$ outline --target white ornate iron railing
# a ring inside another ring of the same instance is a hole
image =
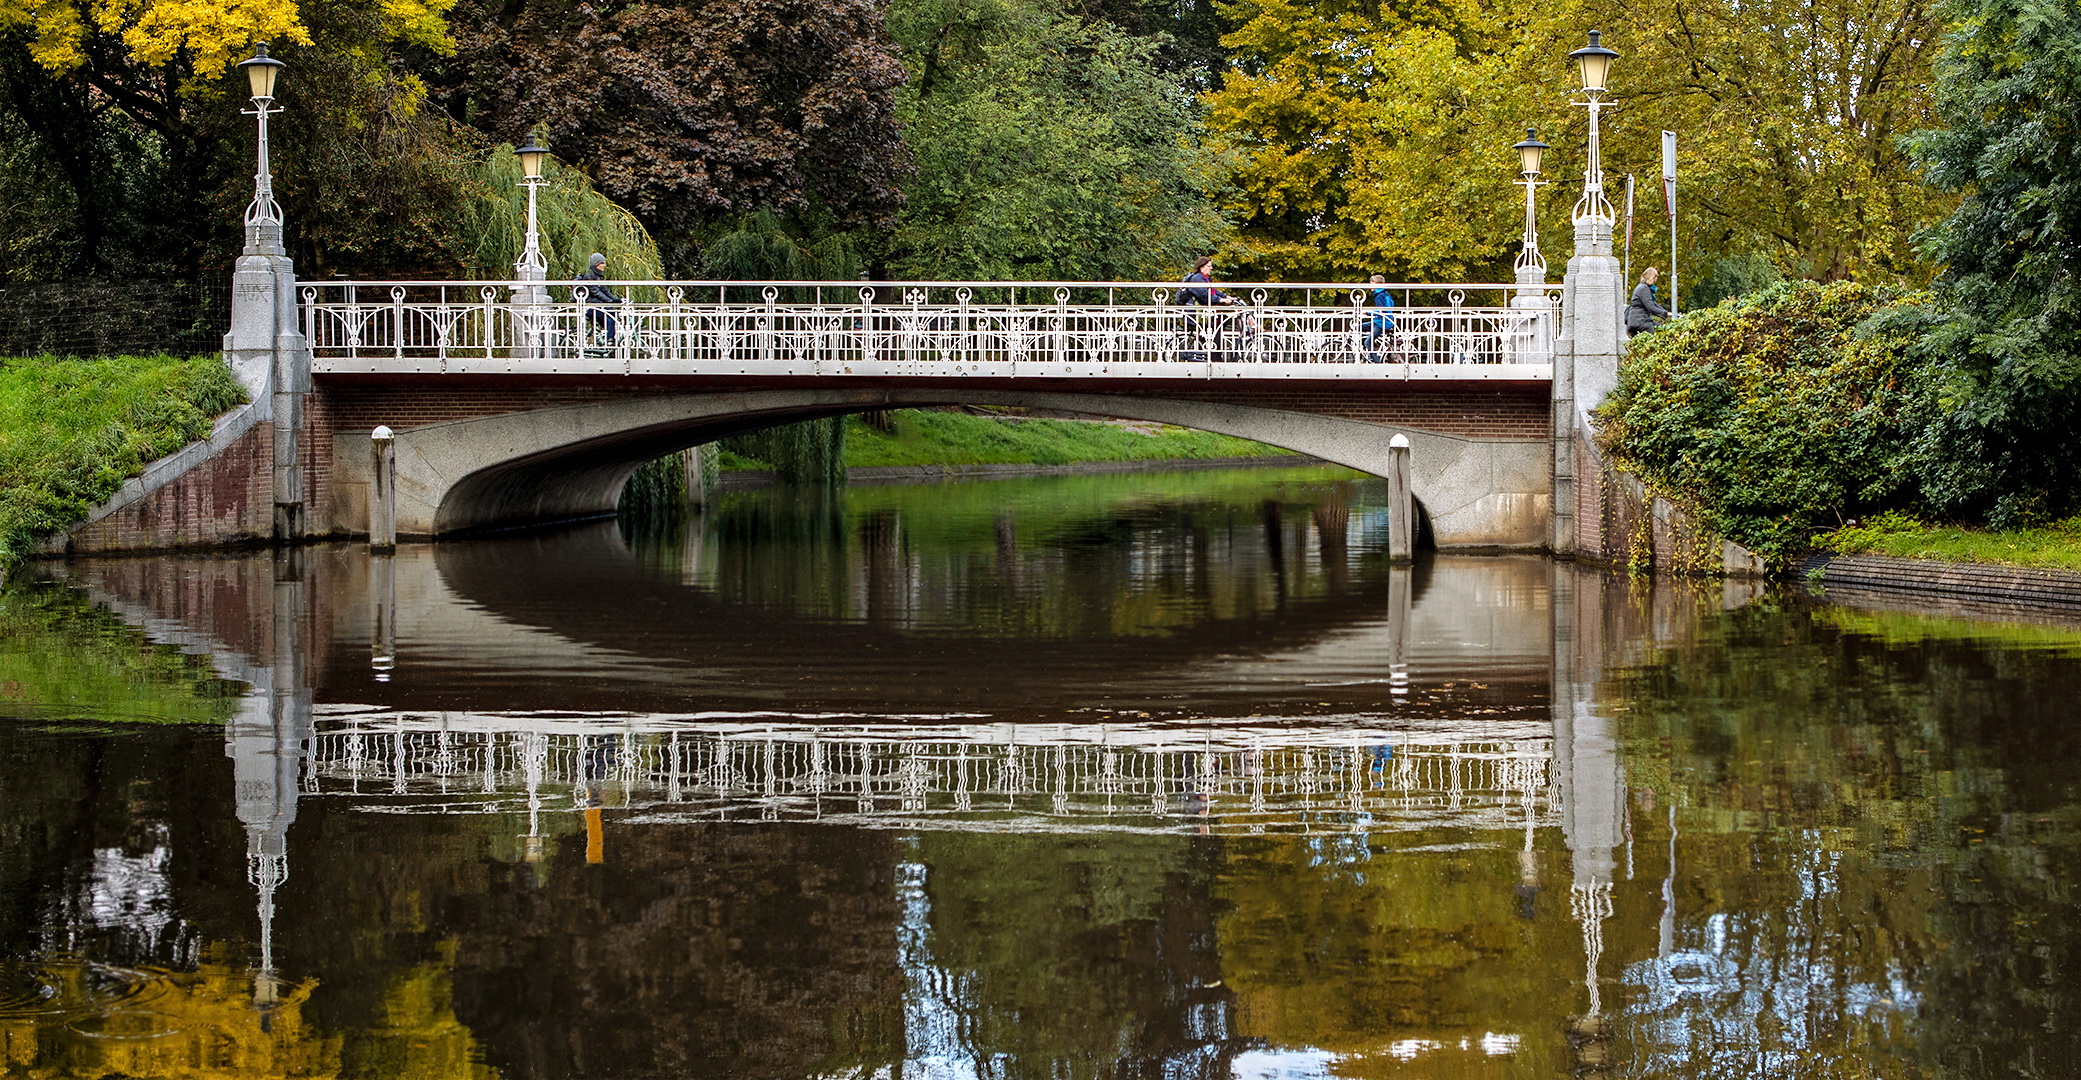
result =
[[[1330,284],[1216,285],[1225,303],[1198,303],[1177,283],[801,282],[552,282],[532,292],[508,282],[312,282],[302,287],[303,328],[320,372],[674,374],[1260,377],[1403,377],[1546,378],[1550,368],[1559,290],[1497,285],[1393,285],[1394,309],[1368,306],[1370,287]],[[618,299],[596,303],[582,289],[603,284]]]
[[[367,799],[391,812],[540,813],[606,806],[666,815],[903,819],[966,828],[1037,828],[1209,826],[1220,831],[1468,828],[1516,828],[1559,807],[1550,776],[1551,732],[1487,730],[1470,742],[1446,733],[1369,729],[1188,731],[1145,725],[1032,729],[1008,725],[736,724],[651,718],[537,722],[531,718],[454,714],[357,714],[319,722],[305,783],[312,791]]]

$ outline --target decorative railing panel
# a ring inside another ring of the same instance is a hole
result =
[[[301,290],[304,330],[319,372],[473,373],[487,372],[695,374],[1249,377],[1549,378],[1558,292],[1483,285],[1393,286],[1398,305],[1391,310],[1366,306],[1367,290],[1335,285],[1224,285],[1229,304],[1182,303],[1180,286],[1170,284],[982,283],[609,282],[618,302],[582,302],[578,282],[555,282],[529,290],[498,282],[307,283]]]

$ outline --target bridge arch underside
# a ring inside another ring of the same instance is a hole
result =
[[[401,537],[431,537],[611,513],[629,476],[644,462],[725,436],[786,423],[879,409],[964,404],[1027,407],[1159,422],[1251,439],[1380,476],[1387,468],[1390,438],[1400,432],[1411,440],[1412,488],[1439,548],[1535,549],[1546,546],[1552,453],[1546,440],[1462,437],[1407,427],[1258,406],[1101,393],[920,387],[913,389],[805,388],[652,395],[449,421],[401,431],[396,438],[396,524]],[[344,480],[353,481],[354,463],[370,460],[344,435],[335,445]]]

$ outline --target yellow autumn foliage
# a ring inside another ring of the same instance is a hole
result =
[[[85,44],[90,35],[102,35],[119,41],[133,62],[145,67],[161,67],[185,56],[196,76],[207,79],[221,75],[233,64],[249,56],[256,42],[305,45],[313,43],[296,0],[0,0],[0,29],[26,33],[31,58],[49,72],[62,75],[86,63]],[[445,51],[449,46],[445,16],[455,0],[377,0],[389,38]]]
[[[1226,211],[1240,224],[1232,274],[1326,280],[1377,270],[1401,279],[1505,279],[1519,242],[1523,206],[1512,145],[1532,126],[1552,145],[1539,209],[1546,255],[1557,263],[1568,250],[1568,210],[1581,189],[1586,123],[1568,53],[1601,26],[1604,44],[1619,50],[1604,127],[1607,188],[1618,203],[1627,172],[1641,180],[1636,263],[1669,245],[1658,187],[1661,130],[1677,131],[1680,147],[1680,244],[1688,259],[1756,253],[1794,275],[1895,282],[1923,274],[1909,241],[1954,203],[1924,186],[1899,149],[1900,136],[1932,124],[1927,85],[1941,18],[1914,0],[1729,0],[1559,0],[1539,6],[1484,0],[1420,0],[1392,5],[1364,0],[1226,0],[1234,67],[1207,99],[1210,130],[1237,167]]]

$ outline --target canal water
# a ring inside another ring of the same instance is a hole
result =
[[[614,522],[369,555],[363,548],[79,562],[0,589],[0,1070],[8,1077],[755,1078],[2070,1076],[2081,1059],[2076,873],[2081,629],[1869,608],[1775,589],[1634,580],[1524,556],[1386,561],[1384,490],[1337,469],[1257,470],[725,494],[705,516],[640,529]]]

